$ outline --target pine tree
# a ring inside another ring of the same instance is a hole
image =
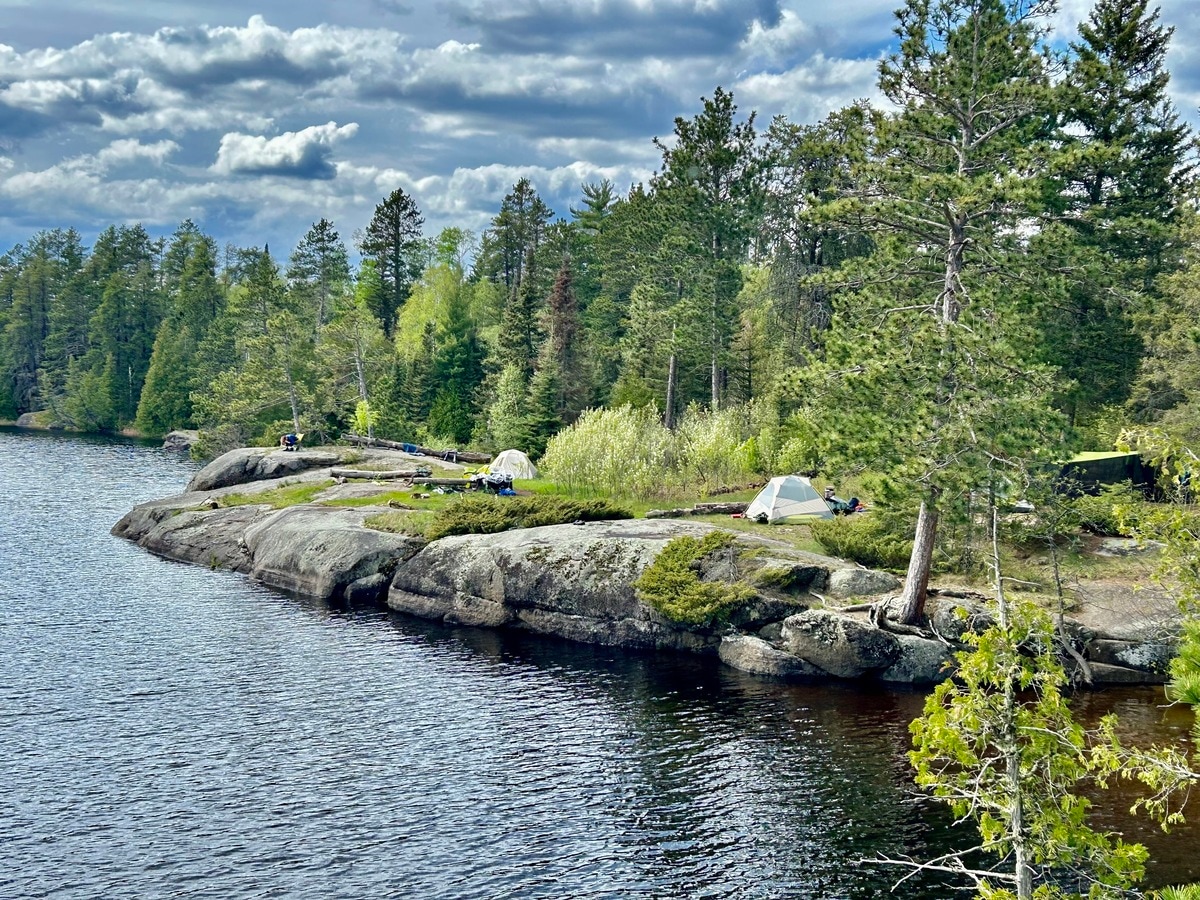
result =
[[[703,110],[690,120],[676,117],[674,143],[655,142],[663,154],[661,167],[652,184],[656,195],[670,209],[669,255],[676,255],[675,275],[691,300],[694,313],[705,325],[705,345],[709,366],[709,403],[714,410],[719,407],[724,386],[726,353],[737,318],[736,298],[741,286],[740,266],[761,209],[764,159],[757,150],[753,113],[744,121],[735,123],[737,108],[730,93],[718,87],[711,99],[702,98]]]
[[[501,372],[497,381],[496,398],[488,410],[487,431],[490,440],[497,449],[506,448],[526,449],[530,446],[531,438],[526,403],[527,393],[527,382],[521,367],[507,364]]]
[[[518,287],[515,294],[511,295],[504,308],[498,339],[498,357],[501,364],[517,366],[528,376],[532,373],[538,347],[542,337],[538,323],[542,300],[539,296],[535,278],[526,278]],[[527,264],[532,264],[533,251],[529,250]]]
[[[986,0],[909,0],[897,14],[900,49],[880,65],[880,88],[900,110],[880,124],[880,151],[850,196],[834,203],[829,213],[872,224],[879,244],[870,258],[848,264],[847,278],[857,279],[863,287],[838,299],[824,367],[808,371],[802,381],[811,397],[825,393],[828,422],[821,435],[832,458],[889,471],[919,505],[913,551],[902,598],[902,622],[921,620],[940,516],[986,486],[986,474],[995,459],[1028,460],[1055,450],[1063,428],[1049,409],[1050,375],[1027,362],[1021,347],[1022,322],[1004,275],[1021,269],[1020,223],[1037,210],[1044,194],[1044,162],[1039,154],[1051,124],[1050,92],[1042,43],[1044,6]]]
[[[586,404],[587,391],[580,351],[580,326],[578,305],[573,287],[572,270],[569,262],[565,261],[560,269],[549,297],[545,314],[546,345],[541,355],[552,359],[556,370],[558,395],[554,399],[553,412],[560,425],[573,421]]]
[[[544,202],[527,178],[520,178],[502,202],[500,210],[484,233],[474,269],[474,277],[504,285],[509,302],[515,299],[523,283],[527,280],[540,281],[540,274],[538,270],[539,255],[553,212]],[[539,284],[529,286],[536,293],[549,285]]]
[[[528,425],[528,447],[526,452],[533,458],[539,458],[543,453],[549,440],[562,428],[563,420],[559,412],[559,405],[562,392],[561,375],[558,361],[548,341],[540,355],[538,366],[530,382],[526,418]]]
[[[1179,214],[1193,170],[1187,155],[1194,142],[1186,125],[1180,122],[1165,93],[1169,79],[1164,60],[1173,30],[1158,25],[1158,11],[1148,12],[1146,0],[1099,0],[1072,43],[1070,64],[1059,90],[1061,151],[1056,170],[1063,185],[1057,202],[1063,227],[1045,229],[1033,247],[1042,260],[1030,270],[1047,274],[1029,311],[1041,328],[1040,355],[1074,381],[1058,400],[1072,420],[1083,421],[1098,411],[1127,401],[1143,354],[1143,337],[1138,327],[1159,275],[1174,266]]]
[[[475,425],[476,395],[484,376],[484,354],[464,296],[459,292],[451,302],[446,324],[438,333],[433,369],[433,376],[436,388],[429,415],[430,433],[452,437],[456,443],[463,444],[470,440]]]
[[[412,285],[425,266],[426,248],[421,232],[424,220],[415,200],[398,187],[376,207],[370,223],[357,243],[362,254],[374,261],[383,288],[378,296],[379,308],[374,310],[386,334],[391,337],[398,312],[408,296]]]
[[[332,223],[323,218],[313,224],[292,253],[287,273],[288,285],[304,306],[311,310],[314,332],[319,331],[334,315],[337,302],[346,292],[350,283],[350,273],[347,251]]]

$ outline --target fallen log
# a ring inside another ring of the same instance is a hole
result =
[[[335,477],[380,480],[407,479],[415,478],[428,473],[428,469],[381,471],[334,467],[330,473]]]
[[[390,441],[378,438],[368,438],[357,435],[343,435],[347,442],[356,445],[370,447],[377,447],[426,456],[436,459],[454,462],[487,463],[493,459],[490,454],[452,449],[438,450],[414,444]]]
[[[658,509],[645,512],[645,518],[679,518],[697,515],[725,514],[732,515],[743,513],[749,504],[744,502],[738,503],[734,502],[724,503],[712,502],[708,503],[699,503],[690,508]]]
[[[746,502],[709,502],[705,503],[698,503],[693,507],[694,513],[698,515],[711,514],[735,514],[744,513],[749,504]]]

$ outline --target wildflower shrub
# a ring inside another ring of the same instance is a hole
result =
[[[539,464],[543,475],[569,493],[603,495],[632,498],[665,497],[691,490],[713,491],[753,479],[772,469],[781,442],[780,429],[766,410],[750,405],[713,412],[695,405],[685,412],[673,433],[664,427],[653,407],[588,410],[573,425],[552,437]]]
[[[693,404],[682,418],[674,434],[674,452],[671,457],[674,480],[683,485],[698,487],[710,491],[744,480],[752,474],[747,465],[758,460],[757,442],[752,439],[741,440],[747,424],[745,408],[733,408],[711,412]]]
[[[638,598],[659,611],[668,619],[685,625],[706,626],[727,621],[733,610],[756,595],[754,589],[744,582],[702,581],[699,575],[702,563],[723,554],[728,554],[731,569],[736,558],[735,535],[717,530],[700,539],[689,536],[681,536],[670,541],[634,584]]]
[[[501,497],[480,494],[465,496],[437,511],[432,522],[425,530],[425,536],[431,540],[451,535],[496,533],[507,530],[569,523],[577,521],[593,521],[631,518],[630,512],[604,500],[583,500],[543,495],[512,497]]]
[[[585,411],[571,427],[562,430],[551,439],[540,462],[540,469],[543,476],[572,494],[599,494],[627,498],[663,495],[670,471],[671,435],[659,422],[658,415],[652,408],[624,406],[616,409],[596,409]]]

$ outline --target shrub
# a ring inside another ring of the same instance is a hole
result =
[[[438,511],[424,534],[431,540],[451,535],[495,533],[516,528],[526,528],[582,521],[593,521],[632,518],[631,513],[604,500],[581,500],[545,495],[507,497],[480,494],[468,495]]]
[[[873,514],[859,514],[851,516],[815,521],[811,527],[813,535],[828,553],[872,568],[891,569],[901,569],[907,565],[912,549],[912,539],[899,533],[885,516]]]
[[[746,411],[737,407],[714,412],[692,404],[681,418],[675,432],[675,468],[682,483],[689,486],[697,486],[709,491],[742,481],[756,473],[746,465],[752,458],[757,461],[757,453],[748,453],[742,437],[745,426]]]
[[[1134,496],[1132,489],[1127,486],[1105,486],[1098,495],[1083,495],[1072,501],[1080,527],[1097,535],[1129,537],[1133,535],[1141,518],[1145,503]]]
[[[710,625],[725,621],[736,607],[755,596],[755,590],[743,582],[701,581],[698,571],[703,560],[714,557],[723,551],[734,554],[735,535],[728,532],[710,532],[701,540],[686,535],[671,540],[634,584],[638,598],[656,609],[673,622],[690,625]]]
[[[651,408],[625,406],[615,409],[594,409],[585,411],[573,425],[561,431],[550,440],[539,464],[542,475],[571,493],[590,493],[629,498],[664,495],[669,473],[668,461],[671,442],[670,433],[660,424],[657,413]]]

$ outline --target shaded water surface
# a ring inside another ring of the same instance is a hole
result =
[[[920,710],[921,694],[839,686],[790,686],[740,675],[709,660],[623,652],[487,631],[447,628],[374,610],[338,610],[260,589],[238,575],[165,562],[109,535],[108,529],[133,503],[181,491],[194,464],[145,445],[0,430],[0,555],[4,562],[0,635],[0,897],[841,898],[885,895],[898,873],[861,862],[878,854],[930,856],[952,840],[942,810],[912,799],[906,762],[907,724]],[[1089,716],[1114,705],[1138,732],[1178,736],[1187,722],[1163,717],[1152,691],[1127,691],[1085,700]],[[1194,867],[1191,838],[1160,840],[1154,849],[1170,878]],[[945,897],[945,886],[907,883],[898,897]]]

